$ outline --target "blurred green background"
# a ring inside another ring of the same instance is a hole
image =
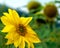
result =
[[[43,11],[44,7],[40,2],[41,6],[38,8],[33,10],[29,10],[25,12],[25,11],[20,9],[23,9],[19,7],[15,8],[11,7],[12,6],[8,6],[5,4],[0,4],[0,17],[1,19],[1,17],[3,14],[3,12],[8,12],[8,8],[15,9],[18,13],[20,16],[28,17],[31,16],[33,17],[32,22],[31,20],[30,25],[32,28],[37,34],[39,38],[40,40],[41,38],[41,43],[35,44],[34,43],[35,48],[60,48],[60,13],[59,15],[60,12],[58,12],[58,14],[56,18],[56,22],[55,20],[53,24],[50,24],[50,22],[46,22],[46,18],[44,14],[42,13],[41,12],[42,9]],[[1,21],[0,19],[0,22],[0,48],[15,48],[13,44],[9,45],[5,45],[5,44],[7,41],[8,40],[4,38],[6,34],[1,32],[1,30],[2,30],[4,26]],[[47,3],[54,3],[56,6],[56,4],[60,4],[60,1],[59,0],[55,0]],[[25,8],[26,7],[27,9],[27,6],[25,5],[21,7]],[[58,11],[60,7],[60,6],[57,6]],[[47,0],[43,0],[45,1]],[[45,4],[47,4],[46,2]],[[6,1],[7,1],[8,0],[6,0]],[[36,0],[36,1],[37,1],[38,0]],[[39,1],[40,1],[41,0],[39,0]],[[30,2],[30,1],[29,0],[29,2]],[[21,4],[20,3],[20,5],[21,5]],[[26,46],[26,48],[27,48],[27,47]]]

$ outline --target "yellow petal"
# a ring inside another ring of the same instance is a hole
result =
[[[20,45],[22,40],[21,35],[20,38],[16,40],[15,39],[14,45],[16,48]]]
[[[28,48],[30,48],[30,43],[26,38],[25,41],[28,45]]]
[[[2,15],[1,20],[4,25],[10,25],[12,23],[10,21],[7,17],[3,16]]]
[[[9,39],[16,40],[20,38],[20,35],[18,33],[14,32],[9,32],[5,38]]]
[[[13,20],[15,22],[18,24],[20,22],[20,18],[18,14],[15,10],[8,9],[10,16]]]
[[[14,19],[12,18],[10,14],[6,13],[2,13],[5,15],[4,18],[5,19],[7,20],[5,21],[11,24],[14,25],[15,23]],[[6,23],[5,25],[7,25]],[[2,22],[3,22],[3,21],[2,20]]]
[[[26,39],[25,40],[28,45],[28,48],[34,48],[34,47],[33,43],[29,41]]]
[[[3,28],[2,32],[9,32],[12,28],[13,30],[13,26],[11,25],[7,25]]]
[[[25,25],[25,26],[29,24],[29,23],[32,19],[32,17],[26,17],[28,18],[22,17],[20,19],[22,24]]]
[[[30,26],[25,27],[27,28],[27,33],[25,37],[28,39],[26,40],[30,40],[28,41],[35,43],[39,43],[40,41],[37,36],[35,32],[32,30]]]
[[[20,22],[20,18],[18,14],[14,9],[13,11],[13,15],[16,23],[19,24]]]
[[[7,23],[18,25],[20,22],[20,18],[18,14],[15,10],[8,9],[9,13],[2,13],[4,14],[4,18],[3,16],[1,20],[2,20],[2,23],[3,21],[6,26],[6,23],[4,22],[9,22]]]
[[[25,48],[25,41],[23,37],[22,36],[22,40],[20,45],[19,48]]]
[[[30,26],[26,26],[27,32],[31,34],[36,34],[35,31],[34,32]]]
[[[13,39],[16,40],[20,38],[20,35],[17,33],[15,32],[11,35],[13,35]]]
[[[40,43],[41,42],[37,36],[33,34],[27,34],[26,36],[27,40],[28,40],[33,43]]]
[[[14,43],[12,42],[14,41],[9,39],[6,44],[7,45]]]
[[[8,33],[5,37],[5,38],[10,40],[14,40],[13,37],[14,33],[13,35],[13,31],[12,33]]]
[[[34,46],[32,42],[31,44],[31,48],[34,48]]]

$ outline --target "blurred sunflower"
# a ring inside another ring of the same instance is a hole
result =
[[[9,40],[7,41],[6,45],[8,45],[14,43],[14,45],[16,48],[20,47],[18,48],[25,48],[25,41],[28,45],[28,48],[34,48],[33,42],[34,43],[40,43],[40,41],[37,36],[37,35],[31,28],[28,24],[32,19],[32,17],[26,17],[28,18],[23,17],[19,17],[19,16],[15,10],[8,9],[9,13],[4,13],[4,16],[1,17],[1,20],[2,22],[5,26],[3,30],[2,31],[2,32],[7,33],[8,33],[5,38]]]
[[[53,4],[47,4],[44,9],[44,13],[46,16],[48,20],[52,20],[57,16],[58,10],[57,12],[57,7]]]
[[[41,8],[40,10],[41,4],[39,2],[35,1],[30,1],[27,5],[27,7],[29,11],[30,12],[35,13],[41,10]]]

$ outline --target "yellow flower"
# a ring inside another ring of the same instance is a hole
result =
[[[19,16],[15,10],[8,9],[9,13],[4,13],[4,16],[1,17],[1,20],[2,22],[5,26],[2,31],[2,32],[7,33],[8,33],[5,38],[8,39],[7,43],[6,44],[8,45],[14,43],[14,46],[17,48],[17,47],[21,48],[25,48],[25,41],[28,45],[28,48],[34,48],[33,42],[34,43],[39,43],[40,41],[37,36],[37,35],[31,28],[28,24],[29,24],[29,23],[32,19],[32,17],[26,17],[28,18],[23,17],[19,17]]]

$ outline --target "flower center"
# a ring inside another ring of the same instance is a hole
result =
[[[19,27],[19,31],[22,33],[26,31],[26,30],[25,26],[21,25]]]
[[[27,31],[26,32],[26,27],[24,25],[20,24],[19,23],[18,30],[17,32],[19,32],[17,33],[23,36],[25,35]]]

